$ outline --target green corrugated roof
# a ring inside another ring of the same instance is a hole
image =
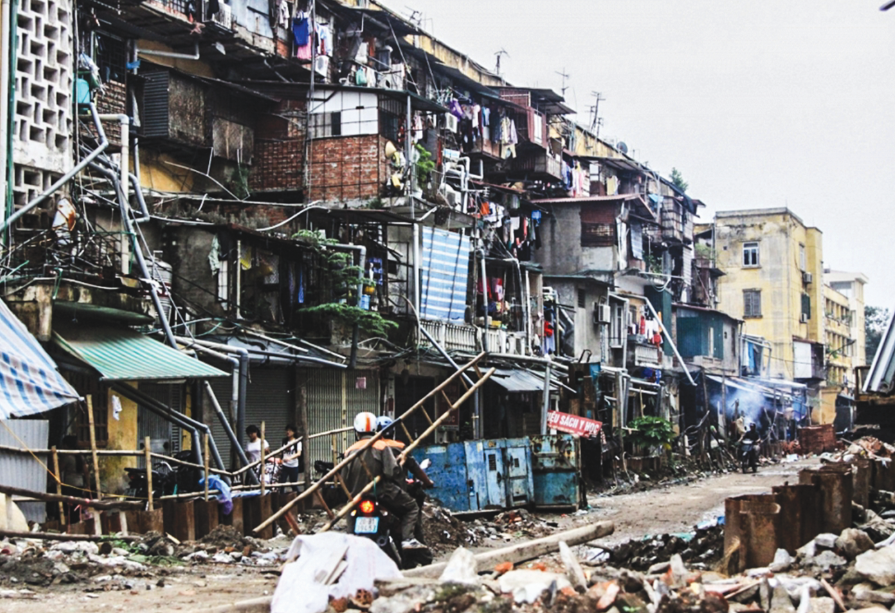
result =
[[[54,333],[54,341],[64,350],[88,364],[101,373],[101,379],[107,381],[130,380],[167,380],[174,379],[224,377],[227,373],[186,355],[158,341],[129,329],[116,327],[91,327],[68,328]]]

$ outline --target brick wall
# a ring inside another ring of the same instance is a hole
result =
[[[99,114],[127,114],[127,92],[125,84],[113,81],[110,81],[104,84],[103,89],[96,97],[95,102]],[[120,146],[120,123],[117,121],[105,121],[103,124],[103,129],[112,146]],[[84,123],[89,126],[90,132],[95,134],[95,129],[90,121]]]
[[[304,101],[292,100],[283,100],[273,114],[263,116],[259,120],[255,138],[254,155],[254,166],[249,179],[252,189],[260,191],[274,191],[299,190],[303,188],[305,133],[304,129],[305,123],[303,109]]]
[[[339,201],[374,198],[379,195],[388,175],[384,152],[386,139],[378,135],[363,135],[365,136],[342,137],[314,140],[311,145],[309,200]]]

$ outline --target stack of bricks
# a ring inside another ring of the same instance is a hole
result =
[[[826,424],[822,425],[803,427],[798,430],[799,445],[803,454],[820,453],[827,451],[833,451],[836,447],[836,441],[835,432],[832,424]]]
[[[96,110],[101,114],[127,114],[127,97],[125,84],[111,81],[104,85],[95,98]],[[103,129],[112,147],[120,147],[120,123],[116,121],[106,121],[103,125]],[[95,136],[95,129],[90,121],[89,128],[91,133]]]
[[[284,100],[274,114],[260,118],[256,132],[254,152],[254,166],[249,178],[251,189],[261,191],[296,191],[303,188],[305,140],[303,101]]]

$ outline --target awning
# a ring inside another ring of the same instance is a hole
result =
[[[54,342],[64,350],[97,370],[104,381],[162,380],[225,377],[227,373],[188,356],[151,338],[126,328],[112,327],[92,327],[66,328],[54,333]]]
[[[4,302],[0,299],[0,338],[4,339],[0,347],[0,420],[38,414],[78,400],[79,395],[57,370],[54,362],[18,318],[12,313]]]
[[[538,392],[542,394],[544,387],[544,380],[527,371],[519,369],[508,370],[498,369],[489,381],[498,385],[508,392],[513,393]]]

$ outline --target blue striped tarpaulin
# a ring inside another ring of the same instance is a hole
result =
[[[458,233],[437,229],[424,227],[422,234],[421,306],[420,310],[422,318],[454,321],[462,323],[465,318],[467,288],[469,273],[470,245],[469,238]]]
[[[10,310],[4,302],[0,299],[0,420],[38,414],[78,400],[78,394],[56,369],[56,365],[35,338]]]

